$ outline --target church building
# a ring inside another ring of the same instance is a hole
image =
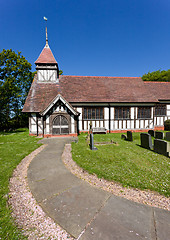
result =
[[[88,132],[91,123],[92,128],[104,128],[108,132],[114,132],[131,130],[134,131],[146,131],[150,129],[155,129],[163,130],[165,120],[170,119],[170,82],[145,82],[139,77],[105,77],[83,76],[71,76],[59,75],[59,69],[58,64],[48,44],[47,29],[46,32],[46,44],[37,60],[35,61],[37,73],[34,78],[24,106],[23,111],[29,113],[29,131],[30,135],[38,135],[46,137],[51,136],[71,135],[72,136],[79,134],[81,132]]]

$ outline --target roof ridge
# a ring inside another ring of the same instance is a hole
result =
[[[61,77],[80,77],[91,78],[89,77],[98,78],[142,78],[140,77],[118,77],[104,76],[85,76],[71,75],[61,75]]]

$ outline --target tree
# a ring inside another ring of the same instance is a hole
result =
[[[149,71],[148,73],[143,75],[142,77],[143,81],[157,81],[170,82],[170,70],[169,68],[166,72],[165,70],[160,71],[160,70],[152,72],[150,73]]]
[[[21,54],[21,52],[15,53],[12,49],[8,50],[3,50],[0,54],[0,115],[1,129],[5,128],[7,129],[11,127],[11,124],[16,123],[17,126],[22,120],[22,116],[21,111],[27,95],[33,78],[33,75],[31,71],[31,65]]]

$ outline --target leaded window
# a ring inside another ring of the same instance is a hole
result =
[[[99,120],[104,119],[104,113],[103,108],[99,107],[85,107],[84,110],[83,114],[83,118],[86,120]]]
[[[115,107],[115,119],[130,119],[130,107]]]
[[[155,107],[155,116],[166,116],[166,105],[164,104],[157,104]]]
[[[151,107],[138,107],[138,119],[150,119],[151,117]]]

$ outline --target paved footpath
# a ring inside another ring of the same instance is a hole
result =
[[[48,215],[76,239],[85,240],[139,240],[145,239],[152,240],[166,240],[170,239],[170,212],[156,208],[151,207],[133,202],[96,188],[89,185],[89,184],[75,176],[67,170],[62,161],[61,158],[65,144],[71,142],[73,138],[66,137],[64,138],[54,138],[40,140],[44,143],[49,145],[33,159],[28,170],[28,180],[30,188],[35,198],[39,204]]]

